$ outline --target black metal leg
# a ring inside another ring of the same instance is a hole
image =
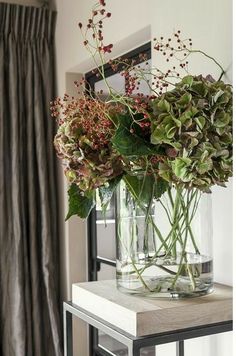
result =
[[[184,342],[182,339],[181,341],[177,341],[176,344],[176,356],[184,356]]]
[[[72,320],[72,314],[68,311],[65,308],[64,310],[64,356],[73,356],[73,337]]]
[[[133,341],[132,346],[131,344],[128,348],[128,356],[140,356],[140,346],[135,344]]]

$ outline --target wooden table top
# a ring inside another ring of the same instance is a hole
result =
[[[200,297],[186,299],[148,298],[128,295],[122,293],[117,289],[115,280],[108,280],[106,281],[101,281],[73,284],[72,289],[72,302],[76,305],[91,313],[114,326],[134,336],[142,336],[200,326],[232,320],[232,287],[219,284],[215,284],[213,293]]]

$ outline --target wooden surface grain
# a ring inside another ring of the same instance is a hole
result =
[[[116,283],[113,279],[108,281],[101,281],[73,284],[72,289],[72,302],[75,304],[116,327],[134,336],[142,336],[157,333],[172,331],[192,327],[210,324],[230,320],[232,320],[232,288],[224,285],[215,284],[213,293],[200,297],[179,300],[162,298],[156,299],[127,295],[120,292],[116,287]]]

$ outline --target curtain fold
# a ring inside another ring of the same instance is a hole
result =
[[[55,96],[55,61],[54,38],[56,13],[46,9],[0,3],[0,356],[62,356],[61,329],[59,310],[59,249],[57,184],[56,163],[53,145],[54,123],[50,116],[49,103]]]

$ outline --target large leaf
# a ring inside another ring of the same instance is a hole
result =
[[[161,197],[167,190],[169,187],[169,183],[165,180],[161,178],[158,178],[155,183],[156,184],[155,186],[154,197],[157,199]]]
[[[93,193],[88,196],[80,194],[82,193],[76,184],[72,183],[68,190],[69,200],[69,210],[65,220],[68,220],[71,216],[76,215],[80,216],[78,217],[84,218],[88,217],[89,214],[92,209],[95,205],[95,201]]]
[[[128,188],[134,197],[142,203],[145,204],[149,204],[152,198],[156,198],[156,199],[160,198],[162,194],[166,191],[169,185],[168,183],[161,178],[155,179],[155,177],[153,176],[144,175],[140,176],[131,176],[127,175],[124,180]]]
[[[157,149],[150,144],[149,143],[138,136],[134,134],[130,133],[129,129],[128,129],[122,125],[120,125],[116,132],[115,136],[114,136],[112,141],[113,145],[119,153],[125,156],[136,156],[149,155],[155,153],[157,153]]]

